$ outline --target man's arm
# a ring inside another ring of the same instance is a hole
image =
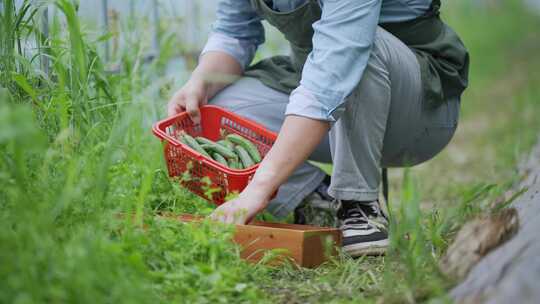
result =
[[[248,188],[247,186],[247,191],[258,191],[256,189],[264,189],[264,195],[267,197],[275,192],[280,185],[284,183],[297,167],[306,160],[327,133],[330,126],[328,122],[298,116],[290,115],[285,120],[278,137],[273,147],[265,157],[265,161],[261,164]]]
[[[239,196],[237,199],[227,202],[216,209],[211,217],[225,223],[230,223],[243,224],[250,221],[255,215],[263,210],[267,205],[272,194],[277,190],[280,185],[284,183],[297,167],[306,160],[328,131],[330,126],[328,122],[293,115],[289,115],[285,120],[278,137],[272,148],[262,161],[253,179]]]
[[[168,115],[172,116],[182,111],[187,111],[194,122],[199,124],[200,120],[199,106],[206,104],[209,99],[240,76],[252,60],[258,46],[264,42],[264,30],[260,18],[253,9],[248,0],[219,0],[217,11],[217,19],[213,26],[213,30],[201,54],[199,63],[189,80],[182,88],[173,95],[168,105]]]
[[[220,0],[217,5],[216,20],[212,27],[212,32],[201,54],[203,54],[209,51],[218,51],[226,53],[230,55],[236,59],[244,69],[250,64],[258,47],[265,41],[265,35],[264,28],[261,22],[261,18],[255,11],[251,5],[250,0]]]
[[[242,74],[243,71],[238,61],[228,54],[221,52],[213,51],[208,52],[201,56],[199,63],[186,84],[179,90],[175,93],[169,102],[167,108],[168,115],[172,116],[183,111],[187,111],[191,118],[196,124],[200,123],[200,114],[199,107],[207,103],[208,99],[212,97],[229,84],[237,77]]]
[[[292,114],[321,120],[336,121],[342,112],[345,101],[360,81],[369,60],[374,39],[378,24],[382,0],[322,0],[323,5],[321,19],[314,23],[313,50],[308,56],[302,72],[301,84],[291,95],[290,102],[287,108],[286,115]]]

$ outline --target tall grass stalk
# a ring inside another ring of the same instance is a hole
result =
[[[432,234],[440,223],[436,221],[429,221],[430,217],[429,212],[423,211],[420,207],[421,197],[417,189],[416,182],[409,168],[404,170],[401,199],[390,213],[390,245],[385,276],[385,283],[389,289],[388,298],[406,300],[403,302],[415,303],[417,299],[437,296],[443,294],[445,289],[445,280],[439,273],[435,246],[433,242]],[[398,286],[393,286],[396,282],[400,282]]]

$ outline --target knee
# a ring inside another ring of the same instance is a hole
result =
[[[243,104],[247,104],[249,102],[244,96],[244,92],[249,88],[249,84],[242,78],[226,87],[218,93],[212,98],[208,100],[208,104],[219,106],[227,109],[233,111],[235,111],[237,107],[241,107]]]

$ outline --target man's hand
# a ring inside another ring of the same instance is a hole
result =
[[[183,87],[174,94],[168,104],[168,117],[173,116],[183,111],[187,111],[193,122],[196,124],[200,124],[200,114],[199,107],[206,104],[208,100],[208,89],[206,84],[205,86],[205,81],[196,77],[192,77]]]
[[[247,224],[260,212],[267,206],[269,200],[256,195],[249,194],[249,191],[244,191],[239,197],[225,203],[220,206],[209,216],[214,220],[229,224]]]
[[[194,123],[199,125],[200,121],[200,114],[199,107],[206,104],[212,97],[225,87],[235,81],[243,72],[242,68],[235,58],[225,53],[214,51],[210,51],[201,56],[198,66],[193,72],[189,81],[179,90],[175,93],[169,102],[167,108],[169,117],[184,111],[187,111]]]

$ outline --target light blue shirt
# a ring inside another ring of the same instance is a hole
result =
[[[397,22],[411,20],[425,13],[431,5],[431,0],[318,0],[322,10],[321,19],[314,23],[313,50],[309,55],[303,69],[300,86],[292,92],[287,110],[285,115],[297,115],[325,121],[336,121],[342,111],[338,111],[359,82],[367,65],[378,23]],[[217,9],[217,20],[213,26],[213,31],[202,53],[213,51],[225,52],[235,58],[243,68],[249,66],[259,45],[265,42],[264,29],[260,17],[252,7],[249,0],[220,0]],[[310,0],[273,0],[273,9],[283,12],[291,11]]]

